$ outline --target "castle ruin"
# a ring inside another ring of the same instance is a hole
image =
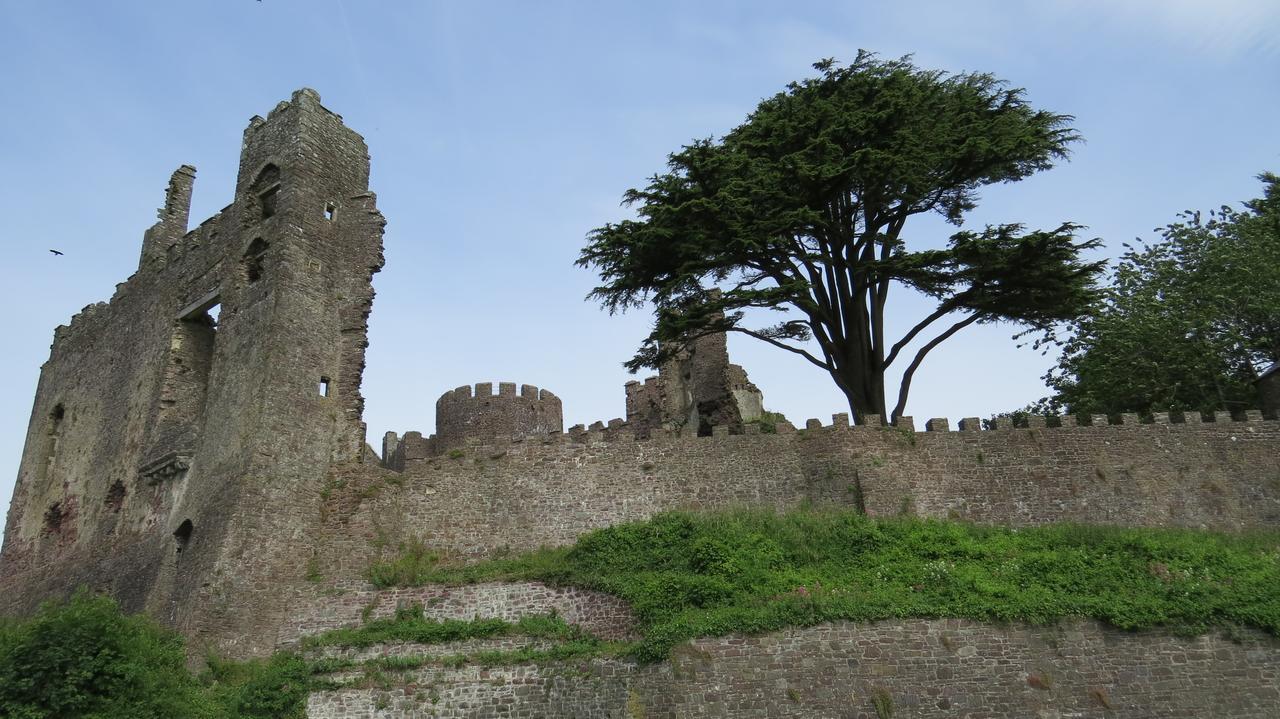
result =
[[[366,444],[360,390],[375,275],[382,266],[383,218],[368,187],[369,155],[364,140],[305,88],[246,128],[233,202],[191,230],[187,226],[195,169],[184,165],[172,175],[157,222],[144,235],[138,269],[107,302],[91,305],[58,330],[41,373],[0,556],[0,614],[17,615],[82,586],[111,594],[129,611],[145,611],[188,636],[194,650],[247,658],[298,645],[300,637],[393,612],[397,602],[415,599],[439,617],[507,616],[551,610],[604,636],[627,634],[627,609],[605,595],[522,584],[378,591],[363,578],[370,561],[403,540],[418,539],[451,558],[479,558],[515,548],[568,544],[585,531],[674,509],[856,507],[872,515],[912,514],[1017,526],[1060,522],[1250,530],[1280,528],[1280,424],[1254,411],[1243,415],[1122,417],[1121,422],[1030,419],[1025,426],[930,419],[919,432],[909,416],[889,428],[873,417],[854,428],[844,413],[796,426],[764,421],[761,393],[728,358],[723,334],[701,338],[661,368],[658,377],[625,386],[625,417],[564,430],[562,401],[547,389],[505,382],[458,386],[438,397],[436,433],[387,433],[380,456]],[[699,640],[698,670],[682,674],[609,660],[594,664],[581,685],[534,667],[501,672],[502,684],[440,669],[446,716],[508,716],[514,701],[530,716],[622,716],[638,703],[660,716],[689,716],[710,680],[732,699],[711,716],[802,716],[764,688],[794,681],[835,712],[845,699],[838,687],[867,684],[858,663],[892,662],[904,687],[939,684],[940,667],[980,682],[964,659],[982,651],[1007,652],[1006,661],[1055,663],[1086,704],[1089,683],[1115,682],[1108,669],[1071,664],[1080,653],[1050,653],[1042,630],[921,621],[795,630],[782,639]],[[1163,708],[1261,706],[1280,697],[1275,671],[1280,643],[1251,636],[1244,647],[1205,642],[1206,659],[1181,663],[1132,702],[1134,716],[1159,716]],[[1135,676],[1155,676],[1152,662],[1191,651],[1172,636],[1134,638],[1090,623],[1063,639],[1106,656],[1102,665]],[[980,694],[990,717],[1033,716],[1050,695],[1025,697],[1026,687],[998,684]],[[312,717],[355,717],[361,698],[313,696]],[[977,649],[956,652],[935,647],[940,630]],[[950,698],[917,708],[919,716],[952,716]],[[1207,688],[1201,697],[1180,694],[1182,682]]]

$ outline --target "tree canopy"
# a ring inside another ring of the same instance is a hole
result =
[[[741,333],[794,353],[830,373],[857,418],[886,413],[885,372],[896,363],[904,364],[893,418],[903,413],[913,374],[930,350],[970,324],[1006,321],[1041,330],[1077,316],[1093,299],[1093,279],[1102,265],[1080,261],[1080,253],[1097,241],[1075,241],[1076,225],[1068,222],[1050,230],[1026,231],[1017,223],[988,226],[908,250],[903,229],[911,216],[935,213],[959,228],[984,185],[1017,181],[1066,157],[1069,145],[1078,139],[1068,116],[1031,108],[1023,92],[986,73],[954,74],[917,68],[907,58],[885,61],[863,51],[846,67],[828,59],[815,64],[818,73],[763,101],[744,123],[719,140],[698,140],[668,156],[667,171],[653,176],[645,188],[626,191],[623,202],[637,207],[637,217],[592,230],[577,264],[598,269],[602,283],[592,293],[611,313],[655,303],[655,326],[627,367],[657,366],[692,339],[718,330]],[[900,337],[886,339],[885,306],[895,283],[936,299],[936,308]],[[770,309],[782,313],[773,324],[747,326],[747,310]]]
[[[1121,257],[1098,311],[1073,324],[1059,364],[1044,378],[1055,394],[1040,404],[1051,412],[1097,413],[1240,410],[1257,406],[1257,389],[1253,382],[1271,363],[1280,362],[1280,177],[1270,173],[1259,176],[1264,184],[1264,197],[1245,202],[1243,211],[1226,206],[1207,213],[1187,211],[1175,222],[1157,230],[1160,240],[1131,246]]]

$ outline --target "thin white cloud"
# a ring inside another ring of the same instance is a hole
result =
[[[1225,56],[1247,53],[1280,54],[1280,3],[1275,0],[1057,0],[1052,6],[1058,12],[1070,13],[1080,20],[1095,18],[1109,24],[1110,29],[1130,33],[1138,40],[1148,41],[1154,36],[1159,36],[1190,51],[1212,55]]]

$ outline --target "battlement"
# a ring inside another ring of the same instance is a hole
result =
[[[517,397],[517,384],[512,382],[498,382],[498,391],[495,396],[492,382],[483,382],[474,384],[474,393],[471,385],[465,385],[443,393],[437,403],[468,399],[481,399],[493,397]],[[521,384],[519,388],[519,397],[528,400],[559,400],[552,392],[527,384]]]
[[[459,387],[444,393],[436,402],[436,433],[432,440],[431,452],[439,452],[471,442],[490,442],[548,435],[561,432],[563,425],[561,400],[552,392],[527,384],[521,385],[511,382],[498,382],[496,395],[493,383],[483,382]]]
[[[1090,417],[1078,422],[1033,418],[1020,427],[1002,421],[985,430],[975,418],[966,418],[963,428],[938,417],[921,424],[904,416],[895,426],[876,421],[853,426],[841,412],[827,422],[811,419],[800,430],[787,421],[767,427],[748,422],[740,435],[717,425],[710,436],[660,430],[644,436],[622,418],[575,425],[562,434],[474,441],[445,452],[409,459],[396,477],[367,473],[356,464],[343,476],[325,512],[355,537],[368,533],[371,522],[396,541],[415,536],[430,537],[434,548],[461,556],[480,556],[503,547],[566,544],[588,530],[675,509],[820,506],[853,507],[875,516],[907,514],[1015,526],[1062,522],[1123,525],[1200,527],[1234,531],[1280,527],[1280,466],[1276,462],[1280,423],[1253,412],[1237,416],[1148,418],[1124,417],[1121,425]],[[333,553],[346,558],[359,549],[345,544]],[[399,443],[406,448],[423,441],[409,435]],[[367,565],[355,560],[354,572]]]
[[[539,447],[628,443],[646,443],[661,444],[689,439],[701,444],[728,437],[736,447],[754,437],[785,436],[809,437],[820,434],[847,433],[856,442],[859,437],[870,439],[891,431],[897,436],[920,434],[925,437],[943,435],[959,437],[974,433],[995,437],[1011,431],[1041,430],[1053,433],[1060,431],[1092,436],[1094,432],[1139,433],[1166,426],[1171,432],[1194,431],[1251,430],[1258,426],[1280,431],[1280,422],[1266,418],[1256,409],[1235,415],[1220,411],[1204,419],[1199,413],[1158,413],[1147,422],[1137,414],[1123,414],[1114,424],[1107,415],[1075,416],[1028,416],[1016,421],[1003,416],[988,423],[974,416],[960,419],[953,428],[947,418],[931,418],[918,429],[914,417],[902,416],[896,424],[887,423],[882,416],[869,416],[859,425],[851,424],[848,413],[835,413],[828,424],[817,418],[806,419],[802,428],[787,421],[767,425],[756,422],[748,423],[739,430],[726,425],[715,426],[710,435],[695,435],[672,428],[654,430],[620,418],[575,424],[564,431],[525,436],[483,435],[476,433],[449,447],[465,447],[477,456],[505,453],[513,447],[525,447],[524,454],[536,457]],[[442,454],[448,447],[435,445],[436,435],[425,438],[418,432],[407,432],[404,437],[389,432],[384,443],[384,457],[401,456],[399,464],[387,460],[387,467],[404,469],[404,460],[421,460]],[[458,389],[470,391],[470,386]]]

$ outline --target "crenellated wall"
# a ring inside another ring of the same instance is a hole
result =
[[[1039,417],[1029,426],[981,430],[975,418],[962,421],[963,430],[951,431],[946,420],[929,420],[926,431],[916,431],[909,417],[896,426],[849,425],[845,414],[828,426],[812,419],[803,431],[781,423],[774,434],[729,435],[724,427],[708,438],[661,434],[639,441],[621,420],[533,440],[468,446],[449,455],[409,459],[401,472],[355,464],[335,466],[322,506],[324,517],[314,555],[325,576],[357,578],[382,549],[414,536],[449,555],[473,557],[495,552],[569,543],[586,531],[675,509],[707,510],[750,506],[783,509],[808,505],[858,507],[875,516],[906,514],[1017,526],[1066,521],[1115,525],[1200,527],[1228,531],[1280,527],[1280,423],[1251,414],[1237,422],[1225,414],[1210,422],[1137,423],[1047,427]]]
[[[563,428],[561,400],[549,391],[524,383],[517,394],[515,382],[500,382],[495,396],[492,383],[476,383],[473,394],[472,386],[462,386],[443,394],[436,402],[436,417],[435,452],[464,445],[468,440],[484,442],[532,437],[562,432]]]

